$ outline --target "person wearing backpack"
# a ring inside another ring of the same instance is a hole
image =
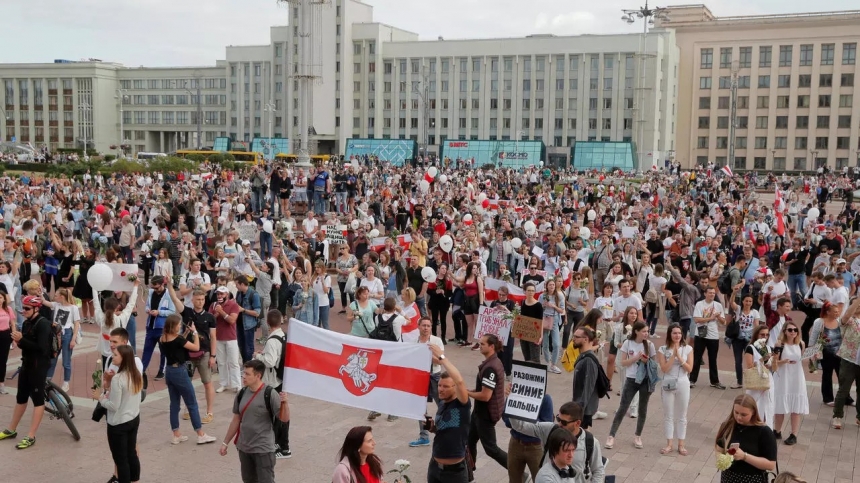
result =
[[[409,323],[406,318],[396,312],[396,300],[392,297],[388,297],[384,300],[383,307],[383,313],[376,315],[376,327],[370,333],[370,339],[396,342],[401,341],[401,327]],[[373,421],[382,414],[372,410],[367,417],[367,421]],[[390,422],[397,420],[398,416],[389,415],[387,419]]]
[[[263,362],[266,368],[263,377],[263,383],[281,392],[285,365],[286,336],[282,328],[283,316],[280,311],[274,309],[267,311],[266,320],[270,332],[263,349],[254,355],[254,359]],[[276,439],[276,448],[275,455],[276,459],[286,459],[292,456],[289,446],[289,421],[285,421],[286,431]]]
[[[553,432],[560,430],[566,430],[576,437],[577,442],[572,465],[578,476],[574,481],[578,483],[604,483],[605,477],[605,462],[601,452],[601,445],[594,435],[582,427],[583,408],[578,402],[570,401],[560,407],[554,423],[550,422],[537,422],[533,423],[515,419],[510,420],[512,429],[525,435],[539,438],[543,447],[542,467],[549,464],[548,441]]]
[[[596,333],[589,327],[583,326],[576,329],[573,336],[573,344],[580,354],[574,363],[573,386],[573,401],[577,403],[583,408],[582,427],[586,429],[591,428],[593,421],[593,416],[597,413],[601,394],[605,397],[608,387],[598,387],[600,382],[609,381],[593,351],[596,340]]]
[[[17,427],[26,411],[28,399],[32,400],[34,408],[33,416],[27,436],[16,445],[16,449],[27,449],[36,443],[35,435],[44,416],[45,404],[45,383],[52,358],[56,356],[59,347],[56,343],[57,338],[50,321],[38,314],[42,304],[42,298],[35,296],[25,296],[22,301],[22,311],[25,319],[20,332],[13,330],[12,339],[22,351],[22,362],[19,378],[15,407],[10,425],[0,433],[0,440],[15,438],[17,434]]]

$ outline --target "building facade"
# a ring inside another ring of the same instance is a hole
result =
[[[813,170],[825,165],[833,169],[860,165],[860,99],[854,103],[857,49],[860,38],[860,11],[738,17],[716,17],[703,5],[669,7],[670,20],[661,26],[674,30],[680,53],[680,71],[678,84],[677,157],[686,168],[712,161],[719,165],[729,164],[734,170],[785,171]]]

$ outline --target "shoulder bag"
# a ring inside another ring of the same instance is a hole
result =
[[[754,390],[770,390],[770,378],[767,373],[768,369],[760,362],[757,362],[754,366],[743,371],[743,380],[745,389]]]

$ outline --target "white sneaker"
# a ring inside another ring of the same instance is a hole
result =
[[[226,386],[219,386],[216,390],[215,392],[218,393],[222,393],[227,389]]]
[[[197,440],[197,444],[199,445],[211,443],[216,441],[216,437],[205,434],[202,436],[198,436]]]
[[[601,420],[602,419],[606,419],[607,417],[608,416],[606,412],[598,411],[594,414],[593,419]]]
[[[0,385],[0,395],[4,395],[8,394],[8,392],[5,386],[6,385]]]
[[[628,415],[630,418],[634,418],[634,419],[638,417],[638,408],[634,409],[636,410],[632,409],[628,411]]]
[[[68,392],[69,390],[69,384],[68,382],[64,382],[61,387],[61,388],[63,392]]]

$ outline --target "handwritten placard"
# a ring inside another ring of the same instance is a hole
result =
[[[547,366],[523,361],[513,361],[511,375],[511,390],[505,403],[504,414],[511,418],[532,422],[537,421],[547,385]]]
[[[519,315],[514,316],[514,317],[511,329],[511,336],[523,340],[536,343],[540,343],[542,336],[542,320],[540,319]]]
[[[487,334],[493,334],[497,336],[504,347],[507,343],[513,321],[508,310],[501,307],[493,308],[489,308],[485,306],[480,306],[476,327],[475,338],[477,339]]]
[[[822,352],[822,348],[821,344],[814,344],[804,350],[802,354],[801,360],[810,359],[816,356],[816,355],[820,357]]]

